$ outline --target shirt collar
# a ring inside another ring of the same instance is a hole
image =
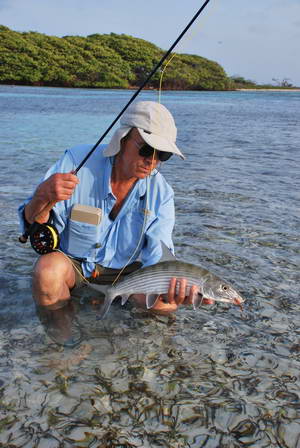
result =
[[[137,184],[138,186],[139,194],[140,198],[144,196],[146,194],[147,184],[147,179],[140,179]]]
[[[111,179],[111,175],[113,164],[113,157],[105,157],[104,169],[103,176],[103,195],[106,199],[109,194],[113,194],[112,192],[110,180]]]

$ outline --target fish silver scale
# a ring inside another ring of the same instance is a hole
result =
[[[223,281],[213,273],[202,267],[172,259],[167,261],[162,261],[157,264],[140,269],[119,281],[115,285],[109,286],[91,284],[90,287],[105,294],[104,301],[97,318],[102,319],[107,313],[113,300],[118,296],[122,296],[122,304],[125,304],[131,294],[144,294],[146,297],[146,302],[147,308],[152,308],[155,302],[155,296],[162,294],[167,294],[171,278],[181,279],[186,278],[188,290],[193,284],[199,288],[199,293],[198,297],[207,298],[218,301],[235,303],[238,304],[245,301],[228,283]],[[194,310],[198,306],[197,302],[197,298],[194,297]],[[223,291],[228,291],[221,294],[219,293],[226,287]]]
[[[212,274],[203,268],[191,264],[175,261],[168,261],[166,262],[161,262],[156,265],[147,267],[142,269],[137,272],[130,275],[108,290],[110,296],[125,295],[136,293],[152,294],[155,293],[167,293],[169,286],[170,280],[172,277],[179,278],[185,278],[187,281],[187,287],[194,285],[198,286],[201,292],[203,282]]]

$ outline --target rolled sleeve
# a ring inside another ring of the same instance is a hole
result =
[[[31,196],[25,200],[18,208],[19,226],[20,233],[23,235],[25,233],[26,229],[26,225],[24,217],[24,213],[25,207],[30,201],[32,198],[32,196]]]

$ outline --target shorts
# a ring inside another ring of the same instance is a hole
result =
[[[141,262],[135,262],[129,265],[124,269],[119,269],[107,268],[100,265],[96,263],[94,273],[97,275],[85,278],[83,273],[80,260],[72,258],[68,256],[74,268],[75,274],[75,284],[74,288],[78,288],[82,286],[88,282],[89,283],[101,284],[108,285],[113,283],[117,277],[121,280],[129,274],[141,268],[142,264]],[[122,273],[119,277],[119,275],[122,270]]]

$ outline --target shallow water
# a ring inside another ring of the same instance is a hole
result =
[[[188,157],[185,162],[174,158],[163,167],[163,172],[175,190],[177,216],[174,239],[178,258],[204,266],[233,283],[247,300],[243,311],[221,303],[195,311],[185,308],[170,317],[152,317],[136,310],[114,308],[105,322],[95,321],[95,311],[88,301],[78,305],[78,319],[85,333],[85,340],[79,348],[61,350],[46,337],[35,313],[30,290],[30,274],[36,256],[31,249],[18,243],[17,206],[32,190],[48,166],[68,147],[78,143],[95,143],[133,92],[0,86],[1,160],[0,202],[2,211],[0,247],[1,251],[0,330],[0,447],[209,447],[300,447],[300,332],[299,277],[300,247],[299,243],[300,131],[300,92],[163,92],[162,101],[174,114],[178,128],[179,145]],[[157,100],[157,92],[143,92],[140,98]]]

